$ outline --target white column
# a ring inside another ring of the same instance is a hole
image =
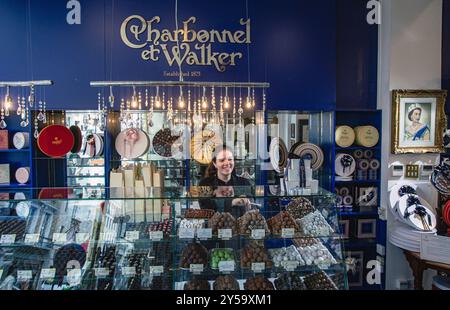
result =
[[[383,110],[383,147],[382,162],[389,164],[382,167],[382,177],[381,202],[383,207],[388,208],[388,180],[392,178],[388,165],[396,161],[406,164],[413,163],[418,160],[435,163],[438,157],[437,155],[391,155],[391,128],[392,124],[391,113],[391,89],[441,89],[442,16],[442,0],[382,0],[382,22],[379,29],[378,108]],[[411,271],[402,251],[387,241],[386,258],[386,289],[396,289],[398,280],[412,279]],[[388,210],[388,232],[394,221]],[[436,193],[430,193],[425,199],[436,201]],[[430,276],[426,277],[426,288],[430,286]]]

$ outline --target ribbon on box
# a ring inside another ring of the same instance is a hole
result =
[[[125,150],[125,154],[128,154],[129,159],[130,158],[132,157],[132,151],[135,144],[139,139],[139,132],[135,129],[131,128],[133,129],[128,129],[125,134],[125,139],[124,144]],[[128,153],[127,152],[128,149]]]

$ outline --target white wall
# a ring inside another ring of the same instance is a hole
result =
[[[391,89],[441,89],[441,56],[442,34],[442,0],[382,0],[382,21],[379,34],[379,75],[378,108],[383,110],[383,162],[389,164],[395,161],[400,161],[406,164],[420,160],[431,163],[436,161],[437,155],[405,155],[397,156],[391,154]],[[386,289],[396,289],[397,279],[412,279],[411,272],[402,251],[388,242],[386,253]],[[387,181],[391,179],[388,165],[384,165],[382,171],[382,200],[383,207],[388,208]],[[393,224],[393,220],[388,211],[388,226]],[[426,287],[430,287],[430,274],[426,278]],[[428,199],[433,200],[436,194],[432,193]]]

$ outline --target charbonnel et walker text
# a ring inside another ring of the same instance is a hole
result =
[[[141,59],[148,61],[159,61],[161,57],[165,58],[169,66],[187,64],[187,65],[212,66],[219,72],[225,72],[228,66],[236,66],[237,61],[243,57],[242,52],[218,52],[213,50],[212,43],[229,44],[251,44],[251,19],[240,19],[239,24],[240,29],[235,31],[225,30],[196,30],[192,28],[196,21],[196,17],[191,17],[183,22],[183,28],[174,30],[157,28],[162,18],[156,16],[147,21],[143,16],[133,15],[126,18],[121,25],[120,33],[122,41],[129,47],[135,49],[143,49],[141,53]],[[169,42],[172,46],[168,46]]]

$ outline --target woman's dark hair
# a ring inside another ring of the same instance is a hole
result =
[[[215,166],[214,167],[214,163],[216,163],[217,157],[218,154],[223,151],[230,151],[234,156],[234,152],[232,148],[226,145],[220,145],[215,148],[213,153],[212,160],[209,164],[206,170],[205,174],[205,178],[207,178],[212,177],[217,175],[217,170]]]

